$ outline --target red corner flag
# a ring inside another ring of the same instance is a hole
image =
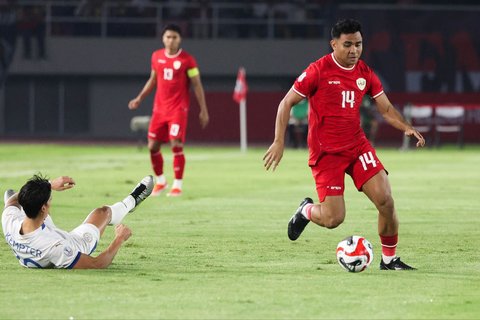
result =
[[[244,68],[240,67],[238,71],[236,82],[233,95],[233,100],[238,103],[242,102],[241,101],[246,99],[248,88],[246,80],[246,73]]]

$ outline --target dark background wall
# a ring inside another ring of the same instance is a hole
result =
[[[441,104],[462,104],[468,106],[465,142],[480,142],[480,39],[478,35],[480,6],[410,5],[383,4],[365,5],[340,3],[330,7],[329,16],[313,17],[289,25],[287,20],[280,20],[273,31],[291,26],[295,32],[285,32],[280,36],[252,36],[254,28],[242,33],[220,28],[215,37],[211,28],[206,36],[198,36],[196,28],[184,16],[182,22],[190,33],[185,37],[183,47],[194,55],[199,63],[211,116],[211,124],[206,130],[200,130],[197,122],[198,110],[195,99],[192,99],[188,136],[188,141],[203,142],[230,143],[239,141],[238,107],[231,98],[238,66],[246,67],[249,88],[248,103],[248,142],[267,143],[273,138],[274,120],[278,103],[295,79],[309,63],[330,51],[327,25],[341,17],[356,17],[364,26],[364,58],[378,73],[392,102],[401,110],[406,103]],[[155,34],[145,37],[134,35],[112,36],[69,33],[52,23],[53,28],[46,36],[46,59],[24,59],[22,41],[18,38],[5,87],[0,92],[0,136],[6,138],[116,139],[137,139],[128,126],[133,115],[150,115],[153,96],[149,97],[138,111],[127,110],[127,102],[138,93],[147,79],[150,69],[150,54],[162,46]],[[379,143],[400,143],[402,134],[380,122]],[[312,20],[315,28],[323,26],[324,30],[309,37],[305,31],[312,29]]]

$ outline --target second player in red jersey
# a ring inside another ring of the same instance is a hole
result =
[[[414,269],[401,261],[396,255],[399,224],[386,171],[377,156],[375,150],[367,140],[361,128],[359,110],[364,94],[369,95],[375,102],[378,110],[389,124],[409,135],[418,138],[417,147],[423,146],[426,142],[419,132],[408,123],[389,101],[377,76],[360,58],[363,46],[360,22],[350,19],[337,21],[332,30],[331,46],[334,51],[313,63],[297,78],[292,88],[279,104],[276,121],[274,141],[264,156],[265,168],[275,170],[282,158],[284,149],[284,136],[292,106],[306,97],[309,101],[309,162],[316,185],[317,192],[320,203],[315,205],[309,197],[304,199],[288,223],[288,237],[292,240],[296,240],[310,221],[327,228],[336,228],[344,221],[346,213],[344,198],[344,178],[346,173],[351,176],[357,189],[365,193],[378,210],[378,231],[382,245],[382,258],[380,270],[409,270]]]
[[[169,55],[164,48],[156,51],[152,54],[151,65],[151,69],[156,71],[157,77],[157,83],[153,109],[153,113],[158,114],[165,117],[169,117],[175,114],[188,111],[190,103],[189,85],[190,83],[189,72],[198,68],[195,59],[189,54],[180,48],[177,53],[173,55]]]
[[[148,134],[148,144],[150,152],[152,167],[157,177],[155,187],[152,193],[154,197],[167,188],[167,182],[163,169],[163,156],[160,150],[161,144],[170,141],[173,155],[173,164],[175,177],[172,188],[167,196],[178,196],[182,194],[183,173],[185,166],[185,158],[183,152],[183,146],[185,139],[190,101],[190,84],[192,86],[200,108],[199,120],[203,128],[209,123],[209,117],[203,89],[197,64],[194,58],[180,47],[181,39],[181,29],[175,25],[168,25],[163,29],[162,38],[165,48],[153,52],[151,60],[151,76],[138,96],[130,101],[128,107],[135,110],[149,93],[156,89],[153,109]]]

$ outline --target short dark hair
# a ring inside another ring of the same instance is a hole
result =
[[[47,178],[42,176],[41,174],[37,174],[30,178],[27,182],[20,190],[18,196],[18,201],[29,218],[36,219],[43,205],[47,203],[50,198],[51,194],[51,185]]]
[[[356,20],[352,19],[341,19],[332,27],[331,31],[331,35],[332,39],[336,39],[340,38],[341,34],[352,34],[358,32],[362,33],[362,28],[360,22]]]
[[[177,32],[181,37],[182,35],[181,29],[178,25],[174,24],[168,24],[163,28],[161,36],[162,36],[162,38],[166,31],[172,31]]]

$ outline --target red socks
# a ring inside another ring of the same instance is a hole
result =
[[[183,147],[174,147],[172,148],[173,158],[173,163],[175,178],[180,180],[183,178],[183,174],[185,166],[185,157],[183,151]]]
[[[386,256],[395,256],[396,254],[396,248],[398,241],[398,233],[397,235],[391,236],[380,236],[381,243],[382,247],[382,254]]]
[[[163,164],[164,162],[163,157],[160,151],[153,153],[151,150],[150,152],[150,156],[153,169],[154,172],[156,176],[159,176],[163,174]]]

